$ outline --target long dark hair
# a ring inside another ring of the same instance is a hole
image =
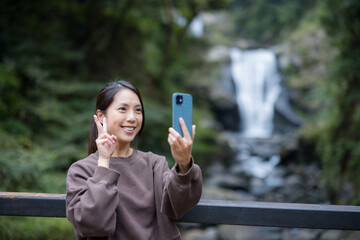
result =
[[[136,137],[136,144],[140,137],[144,128],[145,120],[144,108],[140,92],[138,90],[132,83],[122,80],[118,80],[120,81],[111,82],[106,85],[103,89],[101,89],[97,95],[96,102],[96,110],[99,109],[104,115],[108,107],[113,101],[114,97],[120,90],[125,89],[129,89],[135,93],[138,97],[140,101],[142,108],[141,108],[143,119],[141,128]],[[89,155],[97,151],[97,146],[95,140],[97,139],[98,135],[97,127],[94,120],[92,120],[88,140],[88,153]]]

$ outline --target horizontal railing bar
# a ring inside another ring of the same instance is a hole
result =
[[[308,204],[288,203],[254,202],[231,201],[219,200],[210,200],[202,199],[197,206],[192,209],[182,218],[178,222],[209,224],[219,224],[242,225],[293,228],[333,229],[346,230],[360,230],[360,206]],[[11,216],[55,217],[66,217],[65,208],[65,194],[25,193],[0,192],[0,215]]]
[[[45,217],[66,217],[65,204],[65,194],[56,194],[36,193],[4,192],[0,192],[0,215],[15,216],[22,216]]]
[[[209,224],[222,224],[239,225],[262,226],[274,227],[297,228],[330,229],[349,230],[360,230],[360,207],[356,206],[334,205],[307,204],[287,203],[253,202],[203,200],[194,208],[189,211],[180,221],[185,222]]]

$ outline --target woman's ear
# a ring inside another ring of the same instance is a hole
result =
[[[97,109],[96,112],[96,114],[101,124],[102,123],[103,125],[103,120],[105,116],[105,114],[99,109]]]

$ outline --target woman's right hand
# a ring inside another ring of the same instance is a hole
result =
[[[97,115],[94,115],[94,120],[97,127],[98,133],[98,137],[96,140],[96,144],[98,149],[99,157],[98,162],[98,166],[109,167],[109,162],[110,158],[114,152],[115,150],[116,143],[117,137],[113,135],[109,135],[107,132],[107,125],[105,116],[103,119],[103,124],[101,124]]]

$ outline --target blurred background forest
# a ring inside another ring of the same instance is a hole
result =
[[[121,79],[133,82],[140,90],[144,99],[146,119],[145,131],[138,147],[144,151],[150,151],[168,156],[170,167],[173,163],[167,142],[167,130],[171,123],[171,96],[173,92],[190,92],[194,97],[194,122],[197,126],[196,143],[194,147],[195,160],[204,168],[209,161],[228,158],[229,146],[221,135],[227,130],[218,119],[214,105],[220,106],[213,95],[225,61],[210,61],[206,59],[209,49],[217,45],[232,47],[236,45],[245,48],[282,48],[277,57],[291,51],[295,57],[283,64],[280,69],[284,85],[294,93],[291,102],[295,112],[302,120],[301,126],[296,130],[297,152],[291,161],[316,162],[322,168],[322,181],[326,184],[329,201],[334,204],[360,204],[360,2],[348,0],[325,0],[321,1],[299,0],[288,1],[236,0],[141,1],[137,0],[73,1],[51,0],[30,1],[26,0],[13,1],[1,0],[0,8],[0,190],[55,193],[65,193],[65,178],[68,167],[74,162],[85,157],[87,152],[87,138],[91,117],[95,110],[95,96],[106,82]],[[72,227],[65,219],[43,219],[0,217],[0,239],[73,239]],[[212,23],[205,26],[203,36],[197,36],[191,33],[191,24],[197,17],[220,14],[227,17],[220,24]],[[340,197],[345,185],[354,193],[346,200]]]

